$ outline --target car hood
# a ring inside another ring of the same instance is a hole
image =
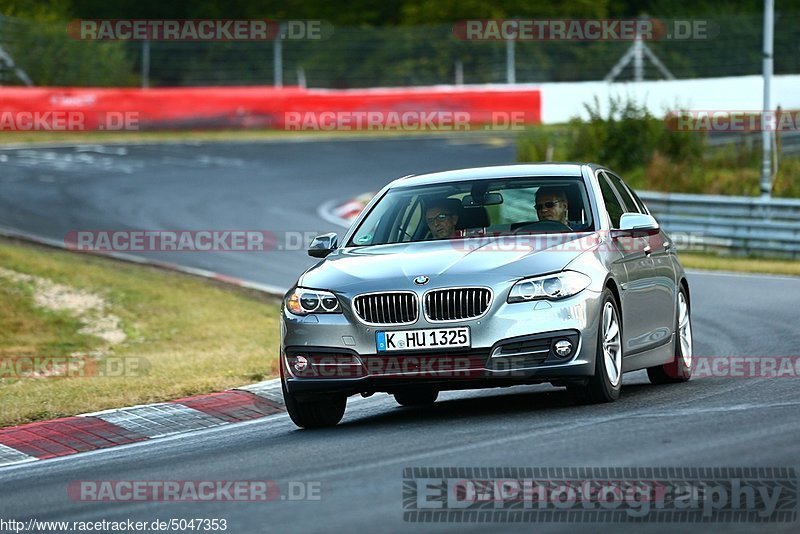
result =
[[[406,287],[417,277],[423,275],[430,279],[430,287],[453,284],[468,284],[489,285],[495,281],[508,280],[560,271],[580,254],[592,247],[594,233],[485,237],[371,246],[342,249],[336,251],[302,275],[297,285],[318,289],[345,290],[354,284],[372,287],[376,290]]]

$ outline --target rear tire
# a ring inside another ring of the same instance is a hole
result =
[[[568,386],[568,390],[582,403],[589,404],[612,402],[618,399],[620,395],[622,380],[622,325],[621,318],[616,301],[612,292],[607,287],[603,292],[600,319],[598,325],[597,346],[595,361],[595,372],[585,386]]]
[[[411,390],[394,393],[394,397],[397,403],[403,406],[410,407],[429,406],[435,403],[438,397],[439,391],[432,389],[426,389],[422,390]]]
[[[685,289],[681,286],[678,295],[676,318],[674,358],[672,362],[658,366],[647,368],[648,378],[652,384],[662,384],[686,382],[690,379],[692,374],[693,340],[691,324],[690,308]]]
[[[307,398],[300,400],[288,392],[281,368],[281,382],[284,400],[287,411],[292,421],[299,427],[308,429],[330,427],[337,425],[341,420],[345,412],[347,399],[344,395],[336,396],[320,396],[316,398]]]

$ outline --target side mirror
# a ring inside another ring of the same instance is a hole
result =
[[[640,237],[657,234],[660,230],[658,222],[650,215],[635,213],[623,213],[621,217],[618,230],[613,230],[612,237],[627,236],[640,236]]]
[[[316,236],[311,243],[307,252],[309,256],[317,258],[324,258],[337,248],[338,244],[338,236],[335,232]]]

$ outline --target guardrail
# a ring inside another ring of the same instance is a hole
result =
[[[760,146],[762,139],[762,132],[752,132],[748,133],[736,132],[710,132],[706,140],[707,145],[713,147],[717,147],[729,145],[741,146],[742,145]],[[787,155],[791,155],[800,153],[800,131],[781,131],[777,141],[779,149],[779,157]]]
[[[764,199],[756,197],[746,197],[645,192],[639,195],[668,233],[689,235],[689,239],[677,239],[676,246],[710,249],[724,249],[737,254],[800,258],[800,199]]]

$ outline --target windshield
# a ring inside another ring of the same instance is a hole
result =
[[[393,188],[374,206],[356,230],[347,246],[363,246],[409,242],[534,233],[564,233],[589,231],[594,229],[585,185],[580,178],[554,178],[540,177],[469,181],[453,183]]]

